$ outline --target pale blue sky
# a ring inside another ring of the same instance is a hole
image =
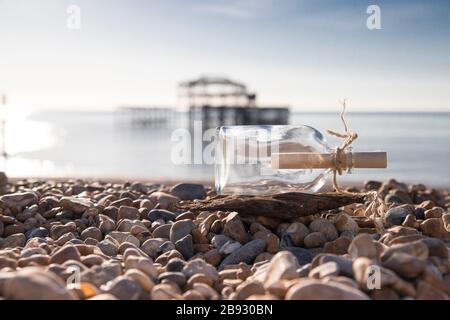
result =
[[[287,104],[304,111],[336,110],[339,98],[348,97],[353,111],[450,111],[450,1],[372,1],[230,0],[152,0],[64,0],[0,0],[0,92],[7,92],[10,103],[46,108],[112,108],[121,104],[176,105],[176,83],[205,74],[220,74],[243,82],[258,93],[258,102],[262,105]],[[366,29],[367,7],[372,3],[381,7],[381,30]],[[70,31],[66,26],[68,5],[78,5],[81,10],[81,31]]]

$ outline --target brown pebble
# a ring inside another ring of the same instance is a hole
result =
[[[261,283],[257,281],[246,281],[237,286],[236,291],[237,296],[235,297],[239,300],[244,300],[254,294],[265,295],[266,291]]]
[[[324,233],[320,232],[313,232],[309,234],[303,239],[305,248],[314,248],[321,247],[325,244],[326,240]]]
[[[50,264],[54,263],[59,264],[61,264],[68,260],[82,261],[80,255],[78,251],[74,246],[70,245],[65,245],[67,246],[62,247],[54,252],[51,256],[49,263]]]
[[[324,246],[324,252],[327,253],[331,253],[335,254],[340,255],[346,254],[348,252],[348,248],[352,240],[350,238],[341,236],[335,240],[330,242],[327,242]]]
[[[206,262],[212,265],[217,267],[220,263],[222,259],[222,256],[217,249],[211,249],[203,254],[203,258],[204,258]]]

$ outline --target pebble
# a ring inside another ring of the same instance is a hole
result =
[[[129,257],[133,256],[138,257],[144,257],[148,258],[148,257],[143,251],[131,244],[125,243],[127,244],[122,244],[119,249],[119,252],[121,252],[123,256],[123,260],[125,260]]]
[[[230,238],[234,239],[242,244],[246,243],[248,240],[248,235],[245,229],[244,225],[239,217],[239,214],[236,212],[232,212],[225,218],[224,223],[224,227],[223,233]]]
[[[81,261],[85,266],[90,267],[94,266],[95,265],[101,265],[105,260],[102,256],[95,254],[92,254],[84,256],[81,257]]]
[[[129,269],[125,272],[125,276],[133,280],[140,285],[142,289],[148,292],[151,292],[155,284],[153,280],[150,277],[140,270],[136,269]]]
[[[305,237],[309,234],[309,229],[303,224],[299,222],[295,222],[291,224],[288,227],[285,232],[290,238],[294,246],[301,246],[304,244],[303,241]]]
[[[271,260],[274,255],[268,252],[265,252],[261,253],[255,258],[254,263],[255,264],[262,262],[269,261]]]
[[[3,236],[6,237],[10,236],[11,235],[21,233],[25,233],[25,228],[23,224],[11,224],[13,225],[8,225],[4,227]]]
[[[49,262],[51,265],[52,263],[61,264],[65,262],[65,261],[70,260],[81,261],[81,257],[77,249],[72,245],[66,245],[55,251],[52,255]]]
[[[28,239],[34,238],[36,237],[40,238],[44,238],[49,236],[49,234],[48,230],[42,227],[38,227],[30,230],[26,233]]]
[[[412,213],[408,214],[402,224],[403,226],[417,229],[418,227],[419,229],[419,223],[417,222],[415,214],[410,214]]]
[[[101,240],[97,245],[99,249],[100,249],[102,253],[108,256],[113,256],[117,255],[118,251],[118,249],[116,245],[112,242],[107,240]]]
[[[313,258],[313,255],[307,250],[303,248],[297,247],[284,247],[282,250],[291,252],[297,259],[298,262],[300,266],[307,264],[311,262]]]
[[[338,238],[338,232],[333,224],[329,221],[325,219],[316,219],[309,224],[309,228],[310,232],[321,232],[325,237],[327,242],[328,241],[332,241]]]
[[[319,280],[304,280],[290,288],[286,294],[286,300],[368,300],[369,298],[367,295],[357,289],[334,282],[325,283]]]
[[[353,235],[357,235],[359,231],[359,227],[357,223],[347,214],[342,212],[343,213],[340,213],[335,217],[334,224],[338,231],[342,233],[346,232]]]
[[[186,277],[187,278],[189,278],[195,274],[202,274],[208,277],[213,281],[217,281],[219,279],[219,275],[217,269],[213,266],[201,259],[194,259],[192,260],[191,260],[183,267],[182,272]]]
[[[443,208],[439,207],[433,207],[433,208],[426,210],[424,214],[425,215],[425,219],[438,218],[442,218],[443,214],[445,214],[445,210]]]
[[[147,237],[148,232],[148,230],[145,226],[137,224],[134,224],[130,229],[130,233],[136,236],[141,234],[145,233]]]
[[[158,247],[158,252],[160,253],[164,253],[173,250],[177,249],[176,248],[175,244],[169,241],[166,241]]]
[[[156,238],[162,238],[169,239],[170,237],[170,233],[172,226],[171,224],[164,224],[154,229],[154,231],[152,233],[153,237]]]
[[[426,261],[429,255],[429,250],[427,245],[420,240],[412,242],[393,245],[386,249],[380,258],[384,261],[389,258],[392,254],[396,252],[400,252],[408,254],[417,258],[421,260]]]
[[[2,294],[6,299],[19,300],[73,300],[77,298],[72,294],[66,290],[65,285],[60,278],[53,274],[54,273],[45,272],[41,269],[33,267],[30,267],[14,273],[4,281],[3,285]]]
[[[395,197],[400,200],[400,203],[405,204],[413,204],[413,202],[408,192],[404,190],[400,190],[394,189],[390,191],[389,195],[391,195],[394,197]],[[388,200],[385,202],[393,202]]]
[[[115,224],[114,220],[107,216],[102,214],[100,214],[99,217],[100,221],[99,228],[102,233],[106,234],[115,229]]]
[[[378,290],[372,290],[370,293],[371,298],[375,300],[397,300],[400,298],[396,291],[394,289],[387,287],[383,287],[385,288],[381,288]]]
[[[76,224],[73,222],[69,222],[63,225],[54,225],[51,227],[50,234],[53,239],[57,239],[63,235],[67,233],[72,233],[76,231]]]
[[[128,206],[120,206],[119,209],[118,213],[117,220],[128,219],[133,220],[137,220],[140,218],[140,214],[138,209],[134,207]]]
[[[348,252],[348,248],[352,240],[348,237],[342,236],[331,242],[327,242],[324,246],[324,252],[327,253],[332,253],[338,255],[346,254]]]
[[[411,255],[401,252],[394,252],[383,262],[383,266],[388,268],[394,271],[400,275],[404,277],[410,278],[414,278],[420,275],[424,270],[426,266],[426,262]]]
[[[335,262],[339,267],[339,269],[342,275],[344,275],[348,277],[353,277],[354,273],[353,270],[353,266],[354,262],[348,258],[344,256],[340,256],[331,254],[320,254],[316,256],[315,255],[314,259],[311,264],[311,268],[314,268],[321,264],[323,264],[329,262]],[[368,258],[363,258],[366,259]]]
[[[382,182],[371,180],[364,182],[364,188],[366,191],[377,190],[381,187],[382,183]]]
[[[241,243],[231,240],[229,241],[228,241],[220,247],[219,252],[219,253],[224,255],[228,255],[232,253],[242,247]]]
[[[182,200],[186,200],[203,199],[206,197],[206,191],[203,185],[201,184],[184,183],[180,183],[170,188],[170,193],[175,196]]]
[[[219,249],[226,243],[233,240],[230,239],[230,238],[224,235],[220,234],[216,235],[212,238],[211,243],[215,248]]]
[[[174,243],[190,234],[193,229],[195,228],[195,224],[192,220],[184,219],[186,220],[181,220],[177,221],[171,225],[170,234],[170,240]]]
[[[437,288],[431,285],[424,281],[419,281],[417,287],[417,294],[415,298],[418,300],[449,300],[450,298],[449,296]]]
[[[227,265],[236,264],[241,262],[250,263],[256,258],[256,256],[264,251],[266,246],[266,240],[257,239],[249,242],[244,245],[229,255],[223,260],[219,266],[220,271],[222,269]]]
[[[266,291],[262,284],[260,282],[254,281],[247,281],[237,286],[236,291],[236,299],[240,300],[244,300],[253,295],[264,295]]]
[[[105,286],[104,291],[113,295],[121,300],[137,300],[141,292],[141,288],[139,284],[130,277],[124,276],[119,276],[110,282]]]
[[[193,285],[193,289],[201,293],[201,295],[210,300],[218,300],[220,297],[218,293],[212,288],[208,285],[204,283],[196,283]]]
[[[101,293],[86,300],[119,300],[114,295],[107,293]]]
[[[159,204],[161,209],[170,210],[174,209],[175,204],[176,204],[181,200],[177,197],[163,192],[157,191],[158,192],[153,192],[150,196],[150,200],[151,202]]]
[[[449,250],[447,245],[441,240],[437,238],[426,238],[421,240],[420,241],[420,242],[426,245],[428,249],[428,255],[431,256],[435,256],[444,259],[448,259],[449,257]]]
[[[188,289],[193,289],[195,283],[203,283],[211,287],[213,286],[213,280],[209,277],[204,274],[198,273],[193,275],[187,280],[187,281],[186,285]]]
[[[314,248],[321,247],[325,244],[327,239],[326,238],[323,232],[312,232],[305,237],[303,241],[304,241],[304,247],[307,248]]]
[[[18,261],[12,258],[11,258],[4,256],[0,256],[0,270],[4,268],[10,268],[13,270],[15,270],[18,266]]]
[[[186,263],[185,261],[179,258],[173,258],[169,260],[166,265],[166,270],[175,272],[182,271]]]
[[[154,239],[151,238],[147,240],[140,246],[140,249],[150,257],[153,259],[156,259],[158,255],[159,247],[167,240],[158,238]]]
[[[272,233],[268,233],[266,237],[263,239],[267,242],[267,246],[266,248],[267,252],[272,253],[270,254],[275,254],[279,251],[280,247],[280,240],[276,235]]]
[[[83,231],[80,236],[82,240],[86,240],[88,238],[92,238],[98,241],[101,241],[103,237],[102,233],[99,228],[94,227],[90,227],[83,230]]]
[[[215,220],[212,224],[210,230],[212,233],[219,234],[223,229],[223,222],[220,220]]]
[[[122,270],[120,266],[116,263],[110,263],[107,261],[102,264],[103,265],[98,266],[94,266],[89,269],[82,272],[81,277],[82,282],[88,282],[98,287],[114,279],[120,275]]]
[[[111,238],[117,241],[119,245],[125,242],[128,242],[134,244],[137,248],[140,244],[140,241],[134,236],[131,233],[127,232],[112,231],[104,238],[107,239],[111,239]]]
[[[322,264],[316,267],[310,271],[308,276],[311,278],[321,279],[327,277],[338,276],[340,273],[339,265],[335,262],[334,261],[330,261]]]
[[[450,241],[450,232],[449,232],[445,229],[444,224],[441,218],[431,218],[424,221],[420,224],[420,229],[423,233],[424,234],[429,236],[438,238],[444,241]]]
[[[25,246],[26,240],[26,236],[23,234],[13,234],[4,239],[3,244],[1,241],[0,244],[0,248],[12,248],[21,247]]]
[[[388,211],[387,211],[383,218],[385,224],[389,227],[397,225],[402,225],[402,224],[406,218],[410,213],[414,213],[409,206],[400,206],[389,209]]]
[[[203,232],[199,229],[201,228],[195,227],[191,232],[191,233],[193,237],[194,243],[201,244],[208,244],[210,243],[210,239],[207,239],[209,238],[201,233]],[[209,233],[205,232],[206,235],[209,235],[207,234]],[[212,235],[211,233],[210,235]]]
[[[59,206],[60,206],[65,209],[67,209],[75,213],[82,213],[93,206],[93,203],[89,200],[84,198],[66,197],[62,197],[59,202]]]
[[[167,210],[161,209],[152,209],[148,214],[148,219],[151,221],[155,221],[161,219],[165,221],[174,221],[176,217],[176,216],[174,213]]]
[[[26,258],[22,258],[18,260],[18,266],[22,268],[29,266],[35,265],[38,266],[45,266],[49,264],[50,258],[48,255],[44,254],[36,254],[34,255]]]
[[[124,264],[126,270],[133,269],[137,269],[143,272],[148,276],[154,279],[157,277],[157,271],[153,263],[150,259],[144,257],[134,256],[128,256]]]
[[[180,292],[178,292],[172,285],[165,283],[167,284],[158,284],[153,287],[151,294],[151,299],[154,300],[170,300],[180,298]]]
[[[180,252],[186,260],[190,259],[194,254],[194,249],[192,235],[189,234],[175,242],[175,246],[176,250]]]
[[[161,273],[158,277],[158,278],[161,283],[164,279],[165,280],[176,283],[179,287],[183,287],[185,285],[186,281],[186,276],[181,272],[163,272],[165,273]]]
[[[187,219],[194,220],[195,218],[195,217],[194,213],[193,213],[189,211],[182,213],[178,215],[177,215],[175,220],[182,220]]]
[[[299,266],[297,258],[289,251],[283,251],[274,255],[267,267],[263,281],[266,288],[271,286],[281,280],[288,280],[293,279],[297,277],[297,270]]]
[[[222,255],[220,254],[219,250],[215,249],[212,249],[203,254],[203,259],[208,263],[214,266],[218,266],[220,263],[222,259]]]
[[[118,208],[113,206],[109,206],[105,208],[104,208],[102,212],[105,215],[114,221],[118,220],[117,219],[118,213]]]
[[[371,259],[375,258],[377,255],[377,251],[372,238],[369,234],[360,234],[353,239],[348,248],[348,252],[353,259],[360,257],[367,257]]]
[[[390,204],[404,204],[404,202],[401,198],[397,196],[392,194],[388,194],[384,199],[384,202]]]
[[[425,218],[425,209],[421,207],[416,207],[414,211],[414,215],[416,216],[416,219],[424,220]]]
[[[0,200],[6,207],[11,208],[20,208],[34,204],[38,202],[38,198],[35,193],[31,192],[16,192],[18,193],[8,194],[0,196]]]
[[[182,295],[185,300],[206,300],[206,298],[199,292],[195,290],[187,290],[187,291],[182,294],[184,295]]]

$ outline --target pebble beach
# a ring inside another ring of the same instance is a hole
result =
[[[182,183],[171,185],[133,181],[121,183],[84,180],[59,180],[29,179],[10,181],[2,175],[0,184],[0,299],[95,300],[321,300],[331,299],[354,300],[380,300],[417,299],[450,300],[450,189],[432,189],[420,184],[410,185],[392,179],[385,181],[369,181],[351,191],[377,191],[389,209],[381,217],[383,228],[377,227],[367,213],[369,203],[354,204],[304,217],[286,220],[222,211],[184,212],[176,208],[178,203],[213,197],[216,193],[204,184]]]

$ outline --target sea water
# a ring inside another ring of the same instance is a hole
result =
[[[10,155],[6,162],[2,158],[0,170],[5,170],[9,176],[16,177],[40,176],[45,177],[86,177],[185,180],[214,180],[214,167],[206,165],[178,165],[171,162],[171,152],[177,142],[171,140],[172,134],[176,127],[162,128],[137,128],[122,122],[115,111],[38,111],[23,113],[16,109],[13,117],[8,117],[5,129],[5,148]],[[450,113],[350,113],[346,116],[352,129],[358,132],[359,137],[354,143],[354,151],[371,151],[382,150],[388,152],[388,169],[355,169],[353,173],[340,178],[345,181],[360,181],[370,179],[380,180],[393,177],[406,182],[422,182],[432,186],[450,186]],[[308,124],[323,132],[327,129],[342,130],[342,126],[337,113],[297,113],[291,112],[290,124]],[[327,137],[329,145],[341,144],[337,138]],[[187,119],[187,115],[182,113],[181,117]]]

